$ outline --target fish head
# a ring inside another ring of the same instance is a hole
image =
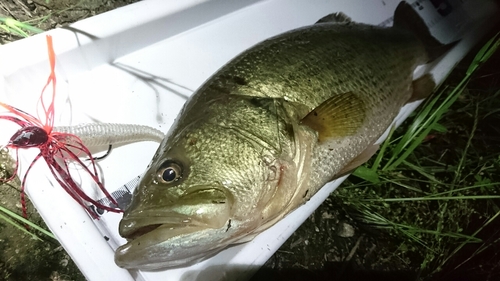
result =
[[[259,211],[268,201],[266,193],[277,185],[278,178],[268,176],[277,170],[269,155],[263,155],[264,150],[233,127],[205,118],[189,123],[178,124],[177,129],[164,140],[152,160],[133,195],[133,200],[125,211],[119,226],[119,234],[128,240],[126,244],[118,248],[115,255],[115,261],[119,266],[127,268],[153,269],[176,266],[197,261],[218,251],[247,234],[246,230],[257,227],[261,215]]]

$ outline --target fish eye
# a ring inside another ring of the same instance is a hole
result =
[[[178,180],[182,177],[182,169],[180,165],[172,161],[165,161],[161,166],[157,173],[157,176],[160,182],[165,183],[170,183],[174,182]]]

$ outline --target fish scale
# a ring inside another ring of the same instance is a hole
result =
[[[360,25],[340,25],[335,29],[331,29],[329,24],[309,28],[305,34],[300,28],[277,38],[266,41],[248,51],[222,69],[224,76],[216,76],[209,80],[200,91],[224,88],[232,90],[235,96],[239,94],[260,97],[282,98],[305,106],[309,109],[315,108],[333,95],[348,92],[356,93],[371,110],[367,112],[367,122],[360,133],[365,139],[345,140],[347,144],[330,151],[329,146],[316,146],[314,161],[316,167],[311,180],[320,187],[342,168],[342,164],[361,152],[365,146],[377,139],[390,123],[411,94],[410,87],[414,67],[425,59],[425,53],[421,45],[412,34],[402,31],[384,29]],[[315,60],[319,53],[342,53],[344,56],[335,56],[330,60]],[[246,85],[237,84],[226,77],[241,77],[246,75]],[[290,65],[283,71],[275,72],[273,66],[278,63]],[[290,83],[289,73],[303,76]],[[299,48],[293,48],[296,41],[303,42],[298,44]],[[392,39],[380,42],[380,37]],[[209,91],[208,96],[212,93],[216,95],[218,91]],[[333,44],[329,38],[336,38]],[[371,61],[368,65],[363,61]]]
[[[254,46],[241,54],[219,70],[201,86],[185,105],[172,128],[160,146],[137,188],[120,224],[119,233],[130,241],[115,252],[115,263],[126,268],[154,269],[193,263],[229,245],[249,240],[278,221],[311,197],[327,182],[351,170],[369,158],[376,150],[374,143],[387,128],[404,104],[409,101],[413,93],[413,73],[417,65],[426,62],[428,57],[423,45],[413,33],[401,28],[383,28],[342,21],[322,23],[284,33]],[[412,11],[403,1],[396,11],[395,21],[404,24],[397,12]]]
[[[274,224],[313,196],[325,183],[350,171],[368,159],[376,150],[375,142],[391,123],[401,108],[410,98],[431,93],[413,93],[414,89],[432,89],[432,87],[413,87],[414,83],[434,83],[429,75],[413,81],[413,73],[416,67],[428,60],[427,49],[412,32],[399,27],[383,28],[348,22],[326,22],[284,33],[258,44],[239,55],[209,78],[188,100],[167,136],[161,144],[136,189],[120,223],[119,233],[129,241],[115,251],[115,262],[121,267],[147,270],[191,264],[233,244],[245,242]],[[403,1],[396,10],[395,22],[410,27],[397,12],[415,12]],[[424,34],[421,38],[428,39],[430,35]]]

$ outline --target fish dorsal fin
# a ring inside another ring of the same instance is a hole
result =
[[[333,13],[323,17],[316,22],[315,24],[322,23],[351,23],[352,21],[352,19],[348,16],[345,14],[341,12],[336,12],[338,13]]]
[[[342,94],[336,95],[325,101],[309,113],[301,120],[301,124],[305,125],[318,132],[319,136],[318,137],[320,142],[333,138],[336,138],[354,135],[362,125],[366,116],[364,102],[358,97],[351,92],[347,92]]]

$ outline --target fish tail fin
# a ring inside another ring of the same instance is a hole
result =
[[[401,1],[397,7],[394,14],[394,22],[393,27],[405,29],[411,32],[421,41],[425,48],[427,53],[428,58],[428,62],[432,61],[436,59],[445,53],[458,43],[458,41],[453,42],[448,44],[444,44],[440,42],[431,34],[429,29],[422,18],[418,14],[410,5],[404,1]]]

